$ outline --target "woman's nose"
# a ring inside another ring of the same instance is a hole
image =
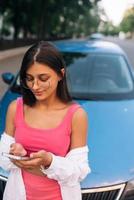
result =
[[[33,83],[32,89],[38,89],[39,88],[38,81],[36,78],[33,82]]]

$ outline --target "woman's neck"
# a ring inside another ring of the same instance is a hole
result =
[[[52,98],[48,100],[49,99],[44,100],[36,101],[35,107],[37,107],[41,109],[50,110],[58,108],[63,106],[64,105],[66,104],[64,103],[57,97],[58,98]]]

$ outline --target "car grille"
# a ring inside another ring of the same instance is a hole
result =
[[[125,187],[125,184],[119,184],[121,185],[116,185],[112,186],[99,188],[89,189],[83,189],[82,192],[82,200],[119,200]],[[0,176],[0,200],[2,200],[3,193],[7,179],[8,178],[4,177]]]
[[[108,187],[97,188],[91,189],[83,189],[82,192],[82,200],[119,200],[119,198],[120,198],[125,186],[125,184],[119,184],[121,185],[116,185]]]

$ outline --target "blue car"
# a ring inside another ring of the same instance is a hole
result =
[[[133,70],[128,61],[128,59],[123,50],[118,46],[112,43],[103,41],[73,41],[63,41],[55,42],[55,45],[59,48],[63,55],[67,66],[67,77],[69,89],[73,98],[86,110],[89,118],[89,124],[88,145],[90,150],[89,155],[89,160],[92,171],[81,184],[82,194],[83,200],[134,200],[134,85]],[[1,99],[0,104],[0,135],[3,132],[5,124],[5,117],[8,105],[11,101],[21,95],[18,73],[14,78],[13,74],[7,73],[3,73],[2,77],[5,83],[9,84],[9,88]],[[0,187],[1,197],[8,174],[8,173],[1,169],[0,170]]]

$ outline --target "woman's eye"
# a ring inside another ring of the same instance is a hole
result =
[[[45,82],[49,79],[49,77],[45,78],[41,77],[43,78],[39,78],[40,81]]]
[[[26,77],[26,81],[33,81],[33,78],[29,77]]]

